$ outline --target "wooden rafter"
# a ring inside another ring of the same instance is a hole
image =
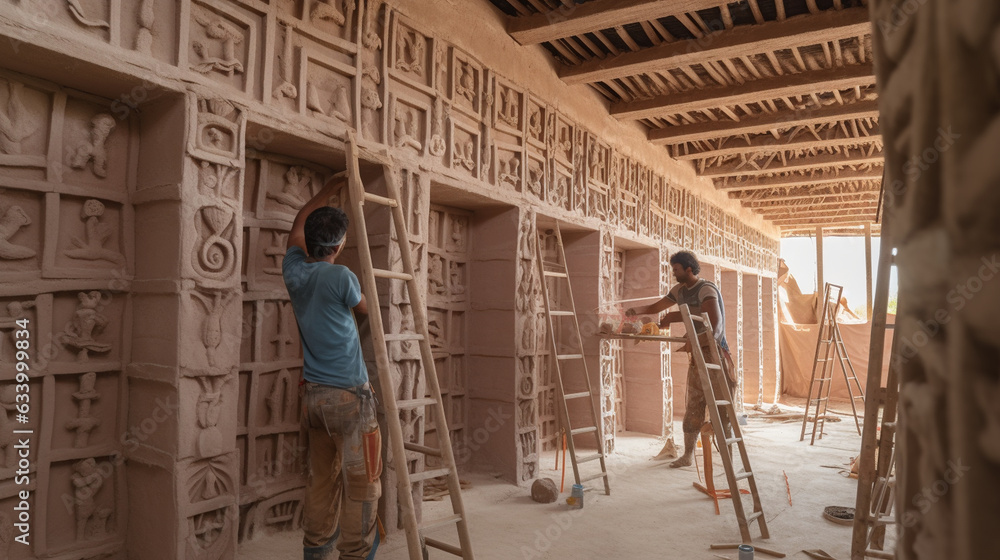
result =
[[[837,68],[828,68],[751,81],[736,85],[700,89],[627,102],[613,103],[609,112],[617,118],[633,120],[720,107],[759,102],[761,100],[828,92],[860,86],[867,87],[875,84],[873,67],[870,63]]]
[[[800,125],[819,124],[858,118],[878,118],[878,105],[876,100],[871,99],[842,105],[835,105],[801,110],[791,114],[781,112],[749,118],[739,121],[714,121],[655,129],[648,132],[648,139],[655,144],[673,144],[746,134],[757,134]]]
[[[862,192],[838,194],[810,194],[798,195],[772,196],[756,199],[741,199],[741,203],[744,207],[753,208],[767,207],[778,202],[803,201],[811,201],[804,204],[839,203],[848,202],[852,200],[877,200],[879,193],[878,191],[862,191]]]
[[[862,224],[866,221],[870,222],[874,222],[875,212],[850,213],[835,215],[808,217],[793,216],[786,218],[775,218],[770,220],[774,225],[781,226],[811,226],[844,225],[857,223]]]
[[[826,171],[808,174],[790,174],[771,177],[759,177],[751,179],[733,181],[729,184],[725,181],[716,182],[716,189],[726,191],[747,191],[778,188],[786,188],[864,180],[873,180],[882,178],[882,167],[873,167],[872,169],[859,171],[851,170],[832,172]]]
[[[507,32],[522,45],[538,44],[568,37],[662,17],[716,7],[723,4],[725,0],[595,0],[587,3],[560,7],[548,12],[508,19]]]
[[[684,66],[734,58],[749,54],[766,53],[788,48],[792,45],[809,45],[870,33],[871,25],[867,8],[861,7],[798,17],[780,22],[769,22],[758,25],[738,27],[713,33],[699,40],[678,41],[604,59],[585,62],[575,66],[563,66],[558,75],[569,84],[590,83],[650,72],[662,72]]]
[[[747,140],[742,137],[728,139],[725,143],[713,145],[688,145],[683,153],[680,145],[672,147],[671,154],[675,159],[689,160],[754,153],[769,153],[785,150],[818,149],[822,148],[881,143],[882,139],[877,123],[865,136],[852,137],[844,135],[838,127],[818,138],[807,134],[798,133],[793,139],[786,134],[778,140],[771,135],[760,135]]]
[[[773,218],[779,216],[802,216],[818,214],[835,214],[847,211],[854,212],[870,212],[874,213],[877,209],[877,202],[868,201],[867,202],[847,204],[841,203],[833,206],[813,205],[808,207],[790,206],[783,205],[765,208],[756,208],[754,211],[768,218]]]
[[[716,178],[730,176],[756,176],[770,173],[796,171],[844,165],[853,165],[876,164],[884,162],[884,154],[880,149],[868,154],[859,152],[846,155],[841,153],[791,158],[782,162],[776,159],[772,160],[770,165],[759,168],[746,162],[736,161],[718,166],[706,168],[699,174],[704,177]]]

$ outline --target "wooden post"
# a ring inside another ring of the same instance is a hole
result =
[[[817,300],[818,312],[820,312],[822,308],[822,301],[824,293],[824,286],[825,286],[823,270],[823,226],[816,226],[816,239],[817,279]]]
[[[872,320],[873,304],[873,282],[872,259],[872,240],[871,223],[866,223],[864,227],[865,233],[865,257],[866,279],[866,318],[869,322]]]

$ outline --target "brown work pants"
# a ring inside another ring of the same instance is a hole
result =
[[[304,531],[303,545],[307,553],[319,553],[316,557],[325,558],[327,553],[317,550],[330,542],[339,530],[337,542],[341,560],[365,560],[373,557],[378,544],[376,514],[381,491],[380,480],[369,481],[363,453],[362,434],[377,429],[374,402],[364,388],[359,392],[306,382],[303,404],[304,421],[308,429],[308,474],[302,523]]]
[[[684,433],[699,433],[706,422],[711,422],[706,417],[707,402],[700,375],[697,370],[693,356],[690,361],[687,376],[687,392],[685,412],[682,427]],[[728,367],[724,365],[723,375],[710,371],[710,379],[714,379],[713,390],[716,400],[727,400],[735,394],[736,382],[730,378]],[[725,395],[723,387],[717,382],[721,378],[725,378],[729,391],[729,397]],[[723,425],[728,423],[728,415],[724,410],[720,409]],[[703,346],[702,351],[707,361],[710,350],[707,346]],[[720,348],[720,355],[725,363],[725,356]]]

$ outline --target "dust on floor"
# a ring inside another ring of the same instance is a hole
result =
[[[691,487],[699,479],[695,467],[670,469],[667,461],[650,461],[662,446],[661,440],[640,434],[628,433],[618,436],[615,452],[609,457],[611,496],[587,491],[584,510],[570,511],[564,503],[571,487],[572,471],[568,469],[566,490],[556,504],[537,504],[530,499],[530,488],[517,487],[484,474],[462,476],[473,484],[464,494],[477,560],[545,559],[692,559],[737,558],[737,551],[709,551],[709,544],[739,542],[739,533],[731,501],[720,501],[721,515],[716,515],[711,500]],[[844,465],[859,452],[860,439],[849,416],[845,421],[826,424],[827,435],[814,446],[799,441],[800,423],[773,423],[752,417],[744,429],[771,537],[759,545],[786,553],[788,558],[805,558],[802,549],[823,549],[837,559],[849,559],[851,528],[822,518],[823,507],[832,505],[855,506],[856,481],[821,465]],[[301,557],[301,532],[263,536],[241,545],[236,557],[248,560],[292,559]],[[381,560],[408,560],[403,534],[394,533],[376,555]],[[425,502],[425,520],[451,515],[447,502]],[[553,470],[555,458],[552,452],[543,454],[541,476],[553,478],[559,484],[559,473]],[[716,485],[725,488],[724,473],[718,455],[714,452]],[[456,539],[453,527],[431,533],[453,543]],[[793,505],[789,506],[784,474],[788,475]],[[455,557],[432,549],[430,559]],[[757,558],[770,558],[758,552]],[[759,536],[754,523],[752,533]]]

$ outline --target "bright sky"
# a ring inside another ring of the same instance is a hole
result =
[[[823,242],[824,254],[824,281],[844,286],[844,294],[851,308],[864,312],[866,304],[865,240],[863,236],[847,237],[834,237],[824,236]],[[816,291],[816,237],[793,237],[781,239],[781,255],[804,293]],[[880,237],[872,237],[873,282],[877,282],[877,262],[880,244]],[[897,289],[895,268],[890,279],[890,299],[895,297]]]

